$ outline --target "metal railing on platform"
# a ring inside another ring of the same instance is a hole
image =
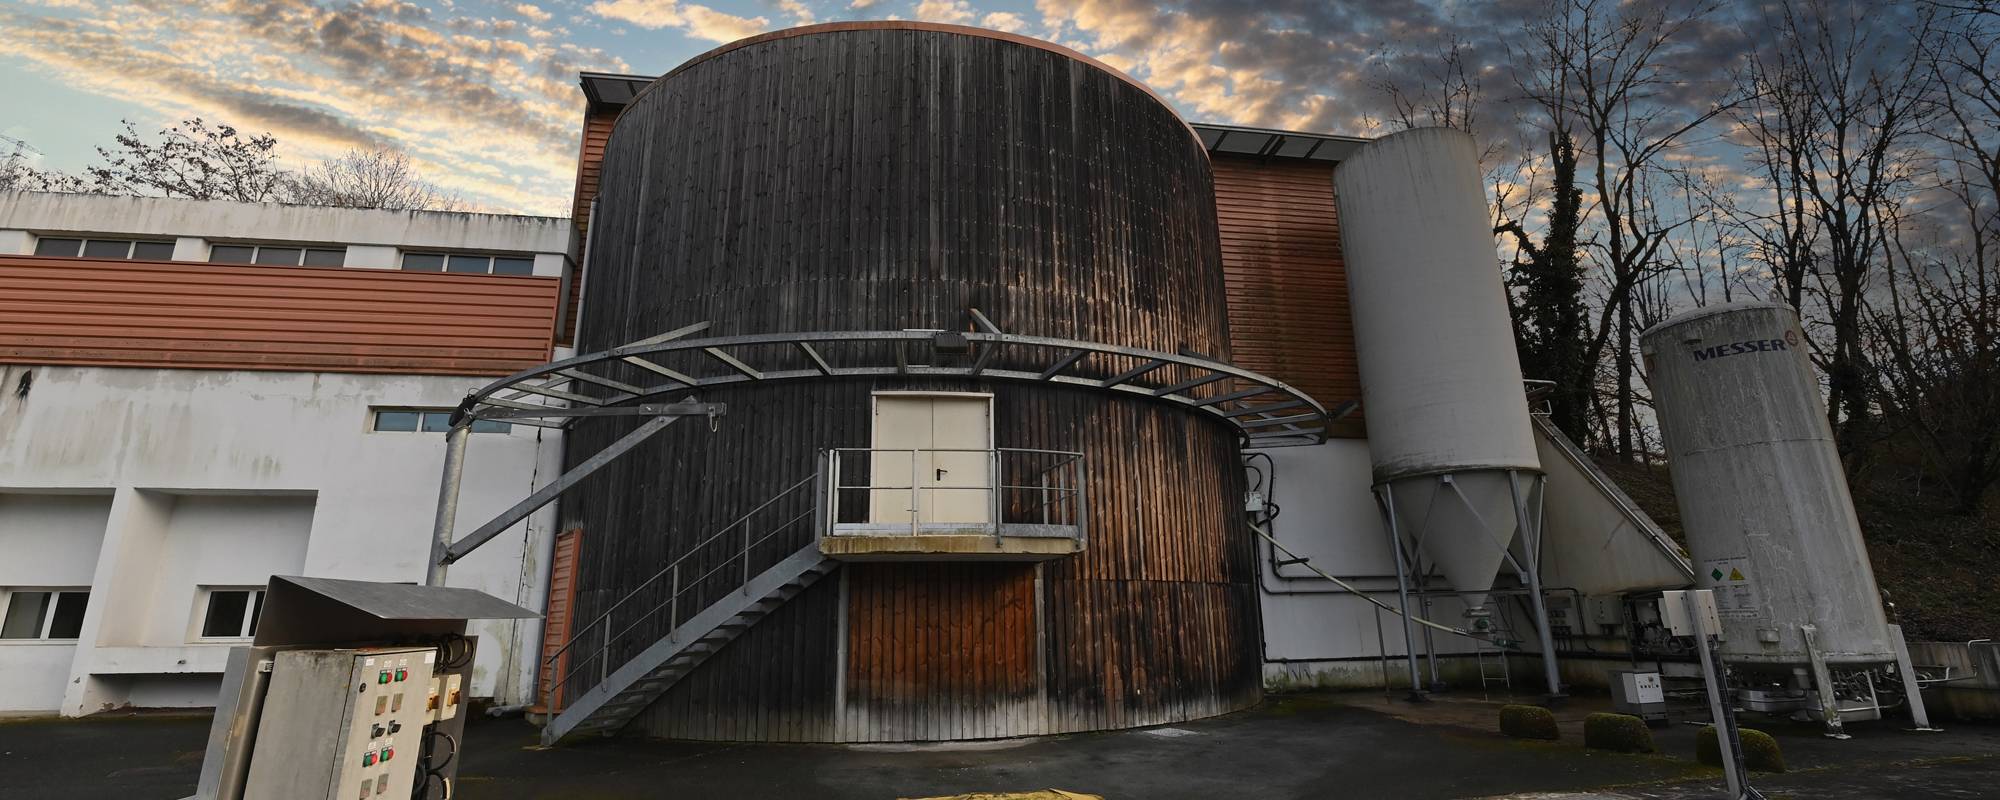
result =
[[[829,535],[919,535],[928,531],[980,530],[996,535],[1033,535],[1084,538],[1086,462],[1081,452],[1020,448],[837,448],[827,451]]]

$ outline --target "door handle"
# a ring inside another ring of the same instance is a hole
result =
[[[935,481],[941,481],[943,477],[949,470],[942,468],[935,469],[936,474],[934,480]]]

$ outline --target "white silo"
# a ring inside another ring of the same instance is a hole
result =
[[[1487,613],[1487,596],[1525,515],[1519,498],[1541,473],[1488,209],[1471,136],[1451,128],[1422,128],[1396,133],[1365,144],[1336,168],[1334,175],[1374,479],[1403,541],[1421,548],[1467,604],[1475,623]],[[1551,693],[1556,692],[1553,657],[1548,659]],[[1537,619],[1548,652],[1546,620]]]
[[[1770,303],[1736,303],[1697,310],[1666,321],[1642,334],[1642,349],[1699,587],[1714,588],[1724,629],[1723,658],[1739,665],[1810,665],[1814,644],[1826,665],[1879,665],[1895,658],[1879,593],[1798,318],[1788,306]]]

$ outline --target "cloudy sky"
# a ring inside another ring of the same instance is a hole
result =
[[[1125,70],[1166,94],[1191,119],[1339,133],[1365,133],[1370,57],[1386,45],[1421,52],[1449,30],[1490,34],[1534,5],[1532,0],[1352,0],[672,0],[135,0],[0,0],[0,132],[41,150],[42,167],[75,170],[97,161],[91,145],[108,142],[129,119],[145,134],[192,115],[278,136],[285,161],[295,166],[351,148],[397,148],[412,154],[428,177],[490,211],[562,214],[571,190],[581,97],[574,77],[579,70],[657,74],[724,42],[769,30],[837,20],[903,18],[980,25],[1058,41]]]

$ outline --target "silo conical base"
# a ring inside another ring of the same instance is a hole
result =
[[[1484,609],[1499,569],[1507,561],[1507,551],[1516,535],[1518,528],[1507,471],[1501,470],[1477,470],[1402,478],[1389,483],[1390,495],[1395,506],[1398,534],[1406,548],[1429,558],[1470,609]]]

